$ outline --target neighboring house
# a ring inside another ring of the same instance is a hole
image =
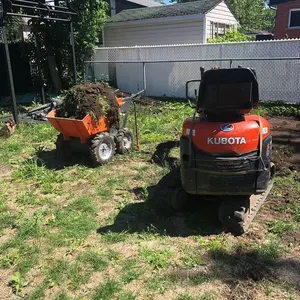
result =
[[[233,15],[224,1],[216,0],[200,0],[200,1],[154,7],[126,10],[119,13],[109,19],[104,28],[104,47],[128,46],[132,46],[177,44],[198,43],[206,43],[208,38],[212,38],[216,36],[225,34],[228,29],[237,27],[238,22]]]
[[[300,0],[295,0],[291,1],[287,0],[270,0],[270,6],[275,6],[277,11],[276,15],[275,36],[276,39],[293,38],[300,38]]]
[[[124,10],[130,9],[134,9],[147,7],[151,7],[162,6],[162,4],[154,1],[148,0],[105,0],[109,3],[110,9],[110,16],[113,16],[118,13]]]

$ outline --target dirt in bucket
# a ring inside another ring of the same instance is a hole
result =
[[[66,92],[65,98],[63,104],[57,109],[56,113],[56,117],[77,119],[82,120],[89,113],[94,121],[96,122],[102,117],[107,117],[111,126],[119,127],[119,106],[115,98],[114,92],[111,88],[106,85],[102,83],[87,83],[83,84],[79,84],[74,86]]]

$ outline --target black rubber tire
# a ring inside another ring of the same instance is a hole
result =
[[[237,197],[227,198],[223,199],[219,207],[219,219],[222,223],[225,229],[230,232],[236,235],[241,235],[245,233],[244,226],[244,221],[247,216],[249,212],[250,202],[250,197],[245,197]]]
[[[123,128],[118,132],[117,139],[117,153],[120,154],[124,154],[128,152],[129,152],[132,147],[134,138],[133,139],[133,134],[129,129],[125,128]],[[125,137],[129,142],[130,143],[126,145],[124,142]]]
[[[71,159],[72,155],[72,150],[70,145],[70,141],[65,141],[62,133],[57,136],[56,143],[56,151],[58,159],[67,160]]]
[[[115,150],[116,146],[114,140],[114,138],[107,133],[101,133],[97,135],[91,140],[90,150],[90,154],[92,161],[95,166],[100,166],[105,164],[112,160],[115,154]],[[109,147],[109,155],[105,157],[101,156],[101,152],[100,149],[101,145],[105,145]]]

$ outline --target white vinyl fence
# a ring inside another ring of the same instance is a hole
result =
[[[200,66],[208,69],[214,66],[229,67],[241,66],[254,68],[257,73],[260,90],[260,99],[265,101],[274,100],[282,100],[288,102],[300,102],[300,39],[292,40],[250,42],[215,44],[178,45],[110,48],[97,48],[92,61],[85,64],[85,80],[108,80],[122,90],[133,92],[146,88],[146,95],[159,97],[163,96],[180,98],[185,97],[185,84],[188,80],[200,78]]]

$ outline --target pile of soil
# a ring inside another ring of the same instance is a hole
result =
[[[94,121],[96,122],[102,117],[107,117],[109,121],[111,126],[119,127],[119,107],[112,89],[106,85],[101,83],[86,83],[82,84],[76,85],[66,92],[65,99],[62,105],[57,109],[56,113],[56,117],[66,118],[70,118],[82,120],[89,113]]]

